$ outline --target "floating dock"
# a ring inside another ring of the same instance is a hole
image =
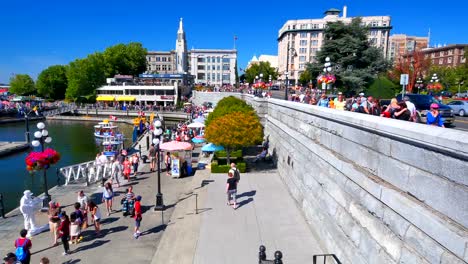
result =
[[[3,156],[11,154],[15,154],[22,151],[27,149],[30,147],[29,143],[25,142],[0,142],[0,156]]]

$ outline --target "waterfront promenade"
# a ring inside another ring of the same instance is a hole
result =
[[[149,164],[139,166],[144,173],[131,182],[137,195],[142,195],[143,218],[141,230],[143,234],[139,239],[132,238],[134,221],[118,212],[107,217],[103,203],[98,204],[103,214],[102,236],[96,237],[93,226],[83,232],[85,238],[83,242],[77,245],[71,245],[71,255],[62,256],[63,246],[50,247],[52,241],[48,231],[32,238],[32,263],[38,263],[41,257],[46,256],[51,259],[51,263],[131,263],[255,263],[258,258],[258,247],[262,244],[266,245],[268,258],[273,258],[274,250],[282,250],[285,263],[309,263],[313,255],[322,253],[319,243],[315,239],[301,213],[274,169],[243,173],[239,189],[239,198],[240,206],[236,211],[226,205],[225,184],[226,174],[210,174],[209,169],[196,171],[195,176],[179,179],[173,179],[162,173],[162,190],[167,209],[164,213],[164,225],[161,213],[153,211],[156,189],[156,173],[149,173]],[[0,230],[2,237],[0,244],[0,253],[14,252],[13,244],[23,226],[23,216],[16,210],[9,214],[8,218],[0,221]],[[72,204],[76,199],[76,192],[82,189],[95,200],[100,202],[102,189],[97,186],[85,187],[81,183],[64,187],[53,188],[51,196],[65,206],[64,210],[70,213]],[[117,189],[118,196],[114,199],[114,209],[120,209],[119,202],[125,190],[124,186]],[[44,224],[48,221],[45,213],[38,213],[36,217],[40,224]],[[140,142],[146,151],[145,139]],[[198,211],[196,211],[196,201],[198,197]]]

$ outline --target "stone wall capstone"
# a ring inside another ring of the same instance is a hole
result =
[[[274,99],[265,99],[243,94],[242,98],[255,108],[265,127],[265,134],[270,136],[270,152],[277,165],[279,174],[304,214],[309,224],[328,251],[316,253],[335,253],[345,263],[466,263],[468,259],[468,139],[465,132],[355,113],[348,112]]]

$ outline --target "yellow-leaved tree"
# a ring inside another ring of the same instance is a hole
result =
[[[253,112],[232,112],[212,120],[206,128],[205,131],[205,137],[208,141],[225,148],[227,156],[227,164],[230,164],[230,153],[232,150],[247,146],[253,145],[261,143],[263,135],[263,128],[257,115]]]

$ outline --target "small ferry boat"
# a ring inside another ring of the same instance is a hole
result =
[[[115,125],[107,120],[103,120],[103,122],[101,122],[94,126],[94,135],[96,138],[103,139],[109,137],[115,137],[122,136],[122,135],[119,131],[119,127]]]
[[[123,148],[123,140],[124,140],[122,135],[116,137],[112,136],[104,138],[102,144],[103,154],[109,157],[113,157],[119,153]]]

